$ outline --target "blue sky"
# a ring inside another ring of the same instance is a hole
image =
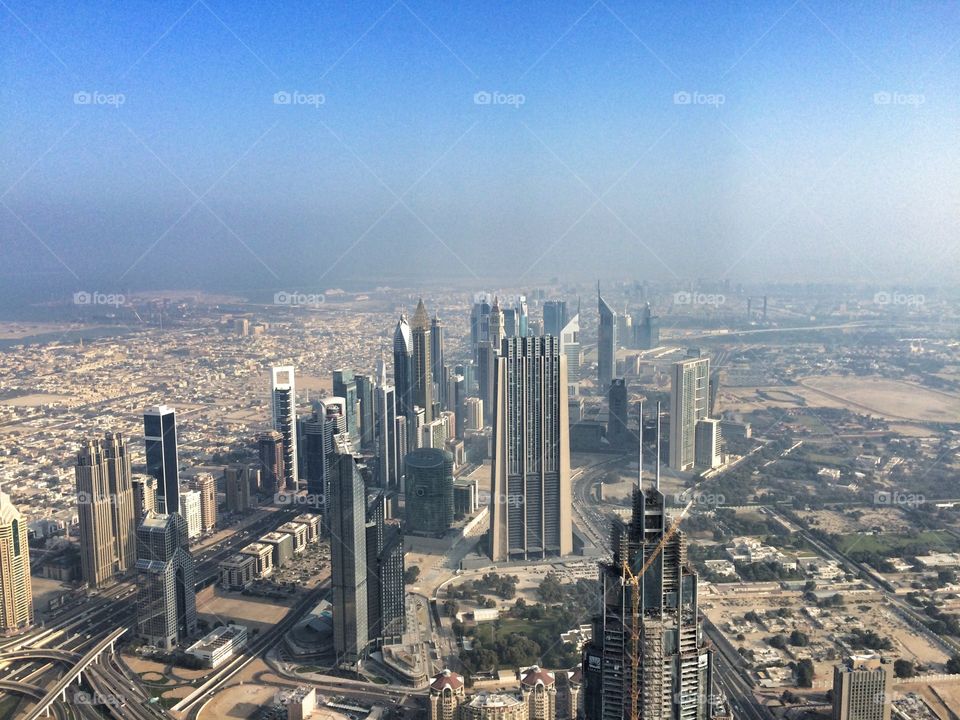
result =
[[[2,2],[0,12],[2,90],[0,188],[0,276],[17,285],[107,290],[130,286],[299,287],[459,278],[474,285],[495,277],[505,284],[604,277],[944,282],[957,280],[960,213],[960,6],[956,3],[824,3],[811,0],[746,4],[585,2],[457,3],[410,0],[344,4],[221,2]],[[289,93],[296,100],[278,105],[275,93]]]

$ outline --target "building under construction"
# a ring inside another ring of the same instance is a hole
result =
[[[634,489],[630,522],[614,519],[612,535],[612,561],[600,564],[601,612],[594,618],[592,641],[585,647],[583,659],[585,717],[591,720],[718,720],[731,717],[729,707],[713,681],[713,650],[706,646],[698,618],[698,576],[687,561],[687,538],[667,516],[659,482],[645,489],[641,483]]]

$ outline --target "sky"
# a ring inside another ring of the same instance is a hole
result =
[[[0,283],[14,294],[119,291],[128,288],[299,289],[447,281],[474,287],[604,279],[860,282],[867,283],[954,283],[960,265],[960,4],[792,1],[741,3],[584,1],[288,3],[205,0],[159,3],[1,0],[0,13]]]

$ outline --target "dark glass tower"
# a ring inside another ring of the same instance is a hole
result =
[[[358,396],[357,385],[353,371],[346,369],[339,369],[333,371],[333,382],[332,387],[334,396],[341,397],[346,401],[346,420],[347,430],[351,435],[351,440],[356,450],[360,439],[359,416],[357,410]]]
[[[567,315],[567,308],[566,301],[558,300],[546,301],[543,306],[543,334],[555,336],[559,337],[568,320]]]
[[[405,459],[405,490],[407,525],[409,531],[438,536],[445,534],[452,524],[454,519],[453,480],[453,457],[450,452],[437,448],[420,448],[409,453]]]
[[[157,511],[163,514],[180,512],[179,491],[180,487],[175,409],[163,405],[145,409],[144,416],[145,451],[147,472],[157,480],[156,500],[157,504]]]
[[[608,388],[616,373],[617,328],[618,324],[617,314],[606,302],[600,294],[598,282],[598,310],[599,314],[598,337],[598,387],[602,390]]]
[[[298,491],[298,458],[296,416],[296,394],[294,370],[293,366],[272,367],[272,408],[273,428],[282,435],[283,461],[283,483],[278,489],[294,492]]]
[[[405,589],[404,580],[403,539],[398,521],[386,521],[387,497],[381,489],[369,499],[365,532],[366,541],[367,593],[367,615],[368,637],[371,644],[376,647],[400,642],[405,628]]]
[[[424,422],[429,424],[433,419],[433,378],[431,352],[431,336],[430,321],[421,298],[414,314],[411,325],[413,350],[412,361],[413,394],[414,404],[424,409]]]
[[[273,494],[283,491],[284,466],[285,459],[283,449],[283,439],[281,433],[274,431],[269,431],[258,434],[256,438],[260,470],[260,489],[269,494]]]
[[[413,345],[411,329],[404,315],[402,313],[395,329],[393,343],[394,377],[394,384],[396,391],[397,414],[406,417],[410,417],[415,404],[413,386]]]
[[[444,354],[444,326],[439,316],[435,315],[431,321],[430,332],[431,371],[434,390],[434,398],[443,409],[449,409],[449,403],[445,381]]]
[[[359,434],[360,448],[364,450],[370,450],[374,448],[374,413],[375,409],[374,394],[374,379],[367,374],[355,375],[357,398],[359,405]]]

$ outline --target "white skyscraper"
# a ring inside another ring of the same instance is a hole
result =
[[[671,468],[682,471],[691,469],[696,461],[696,426],[698,421],[708,416],[709,408],[709,358],[693,358],[674,363],[672,370],[672,378],[670,407],[669,464]]]
[[[284,470],[284,489],[294,492],[298,489],[298,472],[297,468],[298,454],[297,444],[295,375],[293,366],[272,367],[272,391],[271,395],[273,426],[276,431],[280,432],[283,438]]]
[[[199,491],[193,490],[181,489],[180,496],[180,513],[186,522],[187,526],[187,534],[189,539],[193,540],[201,535],[202,527],[201,495]]]

